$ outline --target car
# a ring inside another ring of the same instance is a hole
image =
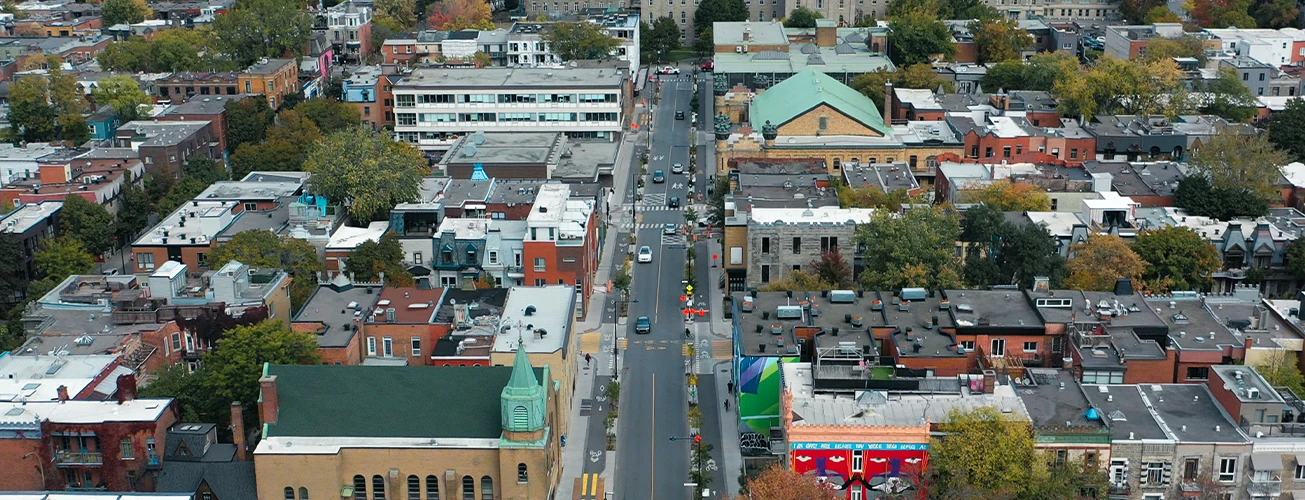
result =
[[[711,222],[711,216],[709,215],[698,217],[697,224],[698,227],[707,227]]]
[[[675,115],[675,119],[678,120],[684,120],[685,118],[685,112],[681,110],[680,111],[676,111]]]
[[[652,252],[649,246],[642,246],[639,250],[637,259],[639,263],[652,263]]]
[[[641,316],[637,318],[635,326],[635,332],[638,334],[646,334],[650,333],[651,327],[651,323],[649,317],[645,316]]]
[[[706,72],[712,72],[714,69],[714,60],[709,59],[700,65],[700,70]]]
[[[678,68],[670,66],[662,67],[658,72],[665,75],[679,74],[681,72]]]
[[[680,208],[680,197],[670,197],[668,201],[668,206],[672,208]]]
[[[680,174],[684,173],[684,168],[682,164],[683,163],[674,163],[672,166],[672,173],[675,174]]]
[[[658,170],[653,173],[652,179],[654,183],[665,183],[665,175],[664,171]]]
[[[668,235],[675,235],[678,231],[676,224],[670,223],[664,225],[663,234]]]

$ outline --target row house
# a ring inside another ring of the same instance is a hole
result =
[[[69,12],[57,12],[53,13],[32,16],[16,21],[13,31],[20,36],[71,37],[92,34],[98,34],[98,30],[104,28],[103,18],[99,16],[91,16],[75,17]]]
[[[1059,102],[1047,92],[1037,91],[1006,91],[999,89],[996,94],[984,94],[980,88],[973,92],[963,92],[947,94],[928,89],[893,88],[886,95],[886,109],[895,122],[902,120],[911,121],[941,121],[950,116],[965,116],[980,124],[991,116],[1002,116],[1012,118],[1022,118],[1034,127],[1059,128],[1064,126],[1058,112]]]
[[[313,25],[314,31],[327,34],[335,56],[342,62],[358,62],[372,53],[372,9],[369,3],[348,0],[328,8],[324,12],[316,13]]]
[[[218,151],[228,154],[226,138],[228,130],[228,123],[226,109],[227,104],[244,100],[244,99],[257,97],[251,94],[239,94],[234,96],[224,95],[203,96],[184,102],[177,102],[167,106],[157,115],[153,119],[159,121],[205,121],[209,123],[209,135],[218,145]]]
[[[27,298],[27,284],[44,277],[35,264],[36,254],[43,248],[46,241],[54,238],[59,229],[60,215],[63,205],[63,201],[46,201],[37,203],[26,204],[0,218],[0,237],[7,238],[16,243],[20,251],[20,260],[17,264],[21,286],[6,293],[0,293],[0,303],[9,305],[21,303]]]
[[[1162,116],[1105,115],[1096,117],[1082,126],[1096,138],[1096,157],[1106,161],[1124,159],[1130,162],[1165,159],[1180,161],[1187,159],[1191,150],[1199,148],[1201,143],[1225,131],[1248,135],[1256,133],[1254,128],[1248,125],[1232,124],[1219,117],[1206,115],[1194,116],[1181,116],[1177,121],[1171,121]]]
[[[255,94],[265,96],[271,109],[276,110],[285,100],[287,95],[294,94],[300,92],[298,72],[299,68],[298,62],[294,59],[270,59],[264,58],[247,68],[237,73],[237,85],[244,94]]]
[[[197,95],[204,96],[216,96],[220,95],[233,96],[240,93],[237,72],[178,72],[156,81],[157,96],[163,100],[170,100],[177,103],[186,101]]]
[[[153,13],[154,19],[167,21],[171,25],[181,27],[194,27],[212,23],[216,16],[224,14],[236,4],[233,0],[180,0],[178,1],[156,1],[148,2],[148,6]]]
[[[965,159],[985,163],[1013,163],[1024,162],[1053,163],[1076,166],[1095,157],[1096,139],[1075,123],[1069,122],[1058,128],[1041,128],[1033,126],[1024,118],[1003,116],[987,116],[980,123],[967,116],[950,116],[946,122],[965,140]]]
[[[395,66],[368,66],[360,68],[342,82],[343,96],[341,101],[354,105],[363,121],[375,131],[395,125],[393,87],[394,81],[402,77]]]
[[[1192,37],[1202,40],[1209,49],[1219,49],[1219,42],[1209,34],[1201,32],[1185,32],[1182,23],[1156,23],[1149,25],[1131,25],[1105,26],[1104,53],[1124,60],[1135,59],[1144,54],[1147,46],[1151,40],[1158,38],[1169,38]]]
[[[1022,183],[1036,186],[1047,193],[1053,211],[1079,212],[1085,201],[1101,199],[1112,195],[1109,179],[1093,176],[1083,168],[1062,166],[1055,164],[1012,163],[1005,164],[987,163],[959,163],[944,160],[939,167],[934,192],[934,199],[939,202],[972,203],[970,195],[996,183]]]
[[[198,157],[216,159],[224,157],[209,121],[188,120],[182,121],[137,120],[125,123],[117,128],[113,142],[114,148],[128,148],[137,152],[148,173],[180,178],[191,157]]]

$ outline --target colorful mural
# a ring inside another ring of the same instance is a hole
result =
[[[759,433],[769,437],[771,428],[779,426],[780,401],[782,372],[781,362],[799,362],[799,357],[780,358],[776,357],[754,357],[736,356],[736,365],[734,371],[737,377],[736,384],[738,396],[739,417],[746,428],[741,427],[741,431],[746,432],[750,431]]]
[[[812,474],[843,490],[848,490],[852,485],[861,484],[865,489],[870,489],[871,479],[876,477],[909,479],[917,476],[927,467],[928,444],[878,443],[820,443],[798,442],[791,444],[790,457],[793,470],[800,474]],[[854,473],[853,468],[859,465],[861,470]]]

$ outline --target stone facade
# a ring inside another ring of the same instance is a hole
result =
[[[856,245],[855,241],[857,225],[850,223],[804,223],[799,220],[790,222],[760,223],[752,220],[748,225],[745,260],[748,266],[747,287],[759,287],[771,282],[784,279],[794,270],[807,269],[812,262],[819,259],[826,249],[836,248],[850,267],[854,260]],[[796,215],[799,210],[792,210]]]

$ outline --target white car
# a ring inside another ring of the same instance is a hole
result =
[[[678,74],[681,72],[677,67],[667,66],[658,71],[661,74],[669,75],[674,74]]]
[[[684,173],[684,168],[682,164],[680,163],[674,163],[672,166],[672,173],[675,174],[680,174]]]
[[[652,252],[649,246],[642,246],[639,250],[637,260],[640,263],[652,263]]]

